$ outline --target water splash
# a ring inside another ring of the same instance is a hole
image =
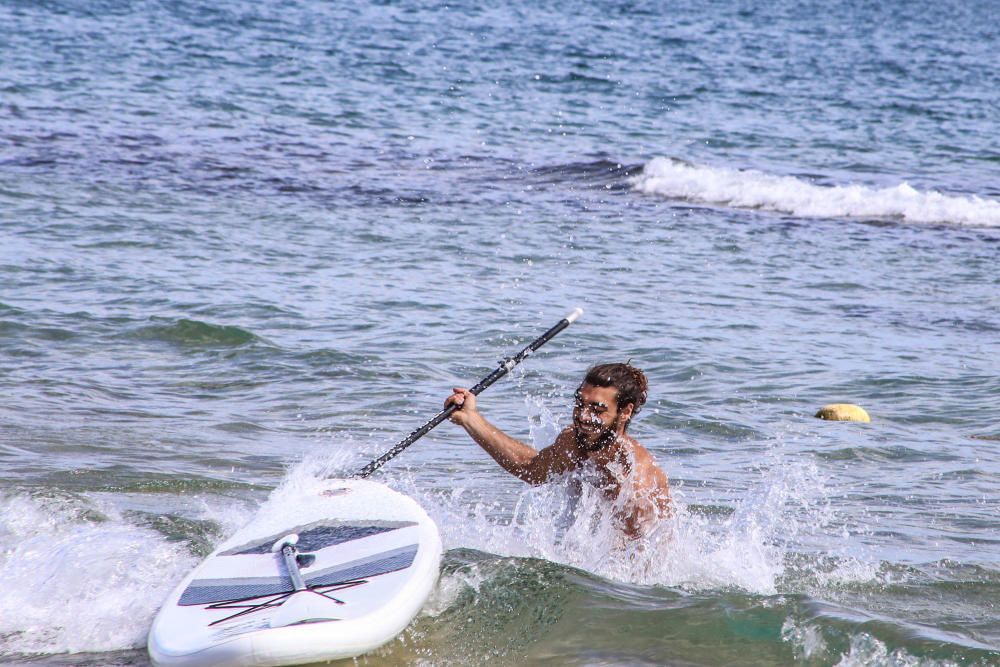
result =
[[[500,501],[483,501],[473,488],[456,488],[444,493],[429,492],[404,474],[390,483],[419,501],[440,526],[447,548],[468,548],[503,556],[539,558],[579,568],[609,579],[633,584],[666,586],[695,591],[732,590],[768,595],[806,585],[819,586],[844,580],[867,580],[877,576],[877,568],[857,554],[823,552],[801,558],[802,542],[812,539],[829,541],[830,533],[842,538],[845,529],[828,499],[829,493],[815,464],[785,459],[762,471],[759,483],[748,489],[730,513],[706,513],[687,503],[685,488],[674,489],[675,515],[642,540],[628,543],[614,524],[614,507],[597,490],[569,477],[536,487],[525,486],[517,492],[512,506],[504,508]]]
[[[197,564],[200,556],[191,550],[191,540],[173,532],[181,522],[166,520],[174,515],[159,515],[165,522],[149,522],[150,513],[122,506],[142,504],[142,495],[78,494],[48,491],[12,490],[0,495],[0,591],[0,657],[40,654],[116,651],[143,647],[153,616],[173,586]],[[192,523],[217,525],[223,534],[245,521],[250,507],[227,498],[223,503],[197,496],[183,499],[184,513],[196,518]],[[158,497],[156,506],[162,508],[162,497]]]
[[[714,504],[726,511],[705,511],[705,491],[674,486],[674,515],[640,541],[628,543],[613,520],[617,507],[585,479],[568,476],[535,487],[512,480],[499,468],[485,471],[488,480],[494,474],[501,491],[483,484],[482,477],[452,480],[447,488],[432,488],[418,474],[397,464],[381,470],[377,479],[416,499],[439,526],[446,549],[469,549],[505,557],[536,558],[581,569],[608,579],[631,584],[664,586],[693,591],[735,590],[761,595],[789,592],[807,592],[876,580],[882,575],[877,561],[852,543],[852,531],[859,528],[839,513],[823,473],[810,457],[792,455],[780,438],[760,457],[756,481],[744,490],[725,492],[727,499]],[[349,475],[360,466],[356,462],[365,443],[348,441],[317,449],[291,467],[281,486],[272,495],[271,504],[293,503],[298,489],[310,486],[316,479]],[[546,406],[546,401],[528,396],[525,400],[532,444],[538,449],[553,441],[559,429],[559,419]]]
[[[901,219],[909,222],[926,223],[947,223],[991,227],[1000,226],[1000,202],[971,195],[967,196],[949,195],[934,191],[920,192],[904,182],[894,187],[876,188],[861,185],[819,186],[793,177],[772,175],[753,170],[743,170],[693,165],[667,158],[655,158],[646,164],[641,174],[632,179],[632,186],[636,191],[685,201],[738,208],[759,209],[806,217],[835,218]]]
[[[156,609],[169,590],[197,561],[179,543],[170,543],[154,530],[131,525],[113,508],[100,506],[80,497],[65,495],[40,496],[17,492],[0,497],[0,536],[6,546],[0,558],[0,587],[5,593],[0,599],[0,656],[61,652],[108,651],[141,646]]]
[[[787,619],[781,629],[781,639],[791,646],[796,660],[802,664],[830,664],[836,667],[957,667],[962,664],[987,665],[985,661],[978,661],[972,658],[970,663],[915,655],[903,648],[894,648],[867,632],[856,632],[841,638],[842,631],[830,626],[822,627],[815,624]]]

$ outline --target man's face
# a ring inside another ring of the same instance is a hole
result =
[[[583,383],[577,391],[573,419],[576,441],[580,446],[589,451],[596,451],[610,444],[621,431],[622,416],[618,409],[616,400],[618,391],[616,387],[601,387]]]

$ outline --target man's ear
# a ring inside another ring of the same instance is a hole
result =
[[[628,424],[634,412],[634,404],[630,402],[620,409],[619,416],[623,421],[624,424]]]

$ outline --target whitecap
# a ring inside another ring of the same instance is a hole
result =
[[[648,162],[640,174],[632,178],[632,188],[638,192],[691,202],[726,207],[763,210],[812,218],[896,219],[917,223],[947,223],[981,227],[1000,227],[1000,202],[973,195],[959,195],[917,190],[906,182],[890,187],[879,188],[857,184],[828,186],[818,185],[790,176],[779,176],[758,171],[695,165],[659,156]]]

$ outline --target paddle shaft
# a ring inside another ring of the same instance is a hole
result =
[[[567,327],[582,315],[582,310],[578,308],[515,355],[500,362],[499,367],[469,390],[472,394],[478,395],[508,373],[530,354],[538,349]],[[458,409],[458,405],[452,405],[440,412],[421,426],[383,455],[369,463],[356,474],[356,478],[366,478],[442,422]]]

